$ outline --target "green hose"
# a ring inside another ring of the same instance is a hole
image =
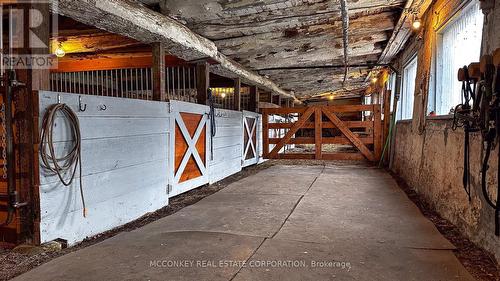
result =
[[[392,134],[393,128],[395,124],[396,120],[396,114],[393,114],[393,118],[392,116],[391,121],[389,128],[388,136],[385,144],[383,150],[380,161],[378,166],[380,169],[383,165],[384,159],[384,157],[389,146],[392,138]]]

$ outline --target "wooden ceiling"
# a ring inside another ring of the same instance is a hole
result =
[[[343,67],[342,23],[339,2],[329,0],[143,0],[140,1],[179,21],[197,33],[215,42],[219,51],[247,67],[273,80],[283,89],[293,91],[299,97],[306,98],[316,94],[342,89]],[[407,2],[403,0],[348,0],[350,21],[349,36],[350,64],[363,65],[377,63],[388,43]],[[371,68],[365,67],[350,68],[346,88],[355,90],[366,87]]]

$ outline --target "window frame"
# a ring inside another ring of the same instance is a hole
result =
[[[403,118],[403,111],[404,103],[406,102],[407,94],[405,85],[406,81],[406,78],[405,71],[410,65],[415,63],[416,65],[417,73],[418,71],[418,53],[413,53],[405,63],[402,68],[401,83],[400,81],[401,91],[397,115],[397,119],[398,121],[403,120],[412,120],[413,118],[415,90],[416,80],[416,76],[415,78],[413,84],[414,82],[413,96],[413,100],[411,104],[411,115],[412,116]]]
[[[438,114],[438,104],[442,104],[442,89],[439,89],[444,86],[440,84],[441,80],[439,76],[440,74],[440,68],[442,64],[440,62],[444,59],[441,55],[442,51],[444,33],[446,29],[459,20],[464,11],[479,3],[479,0],[467,0],[459,5],[438,25],[434,29],[435,48],[432,53],[431,68],[430,86],[428,95],[429,95],[427,107],[427,116],[432,112],[436,113],[434,117],[453,117],[452,113],[444,114]],[[484,25],[483,27],[483,33],[484,31]]]

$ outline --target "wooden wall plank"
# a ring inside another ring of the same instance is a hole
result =
[[[78,179],[69,187],[62,187],[60,182],[52,175],[40,168],[40,203],[41,219],[40,224],[41,242],[46,242],[57,238],[66,239],[71,245],[85,238],[116,227],[169,204],[166,188],[168,184],[168,167],[169,119],[167,103],[94,96],[85,96],[83,100],[87,105],[86,112],[78,112],[78,95],[45,92],[41,92],[39,98],[40,116],[43,116],[46,107],[57,101],[57,95],[61,96],[61,101],[75,109],[81,124],[82,140],[83,188],[88,210],[86,218],[83,218]],[[67,127],[58,119],[55,132],[56,148],[67,147],[71,138],[67,132]],[[101,110],[101,104],[106,104],[106,110]]]

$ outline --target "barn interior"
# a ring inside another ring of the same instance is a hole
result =
[[[0,180],[0,280],[281,280],[500,280],[500,150],[497,144],[500,134],[500,0],[288,0],[0,0],[1,53]]]

